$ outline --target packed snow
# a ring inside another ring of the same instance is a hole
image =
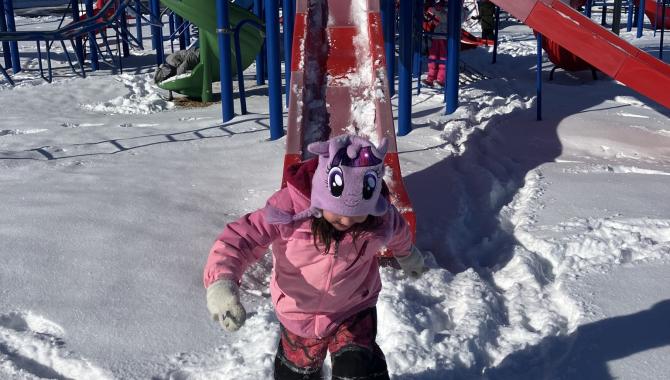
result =
[[[670,111],[602,75],[594,82],[589,72],[569,73],[558,70],[553,82],[545,82],[543,121],[535,121],[535,40],[529,28],[506,19],[503,23],[497,64],[491,65],[491,48],[461,52],[463,61],[487,77],[460,88],[460,107],[453,115],[444,115],[443,93],[429,88],[412,98],[414,130],[397,141],[404,181],[417,215],[417,246],[425,253],[429,271],[416,281],[391,268],[381,269],[384,286],[378,305],[378,339],[393,379],[614,379],[666,379],[670,371],[670,201]],[[65,56],[57,54],[55,83],[45,83],[33,69],[15,75],[16,87],[0,81],[0,271],[0,379],[270,379],[279,331],[267,288],[271,266],[269,254],[244,276],[242,298],[250,317],[238,333],[225,333],[207,313],[201,273],[210,247],[226,223],[261,206],[280,185],[285,139],[269,141],[268,99],[264,87],[255,85],[254,66],[245,71],[249,113],[222,124],[220,104],[199,107],[173,100],[151,82],[153,56],[135,52],[123,75],[104,70],[81,79],[66,68]],[[655,55],[659,46],[650,29],[638,40],[631,31],[621,36]],[[18,17],[19,28],[36,27],[34,18]],[[321,80],[320,69],[307,69],[307,82]],[[31,57],[35,44],[21,44],[25,57]],[[312,101],[322,101],[323,94],[313,94]],[[552,65],[545,61],[545,80]]]

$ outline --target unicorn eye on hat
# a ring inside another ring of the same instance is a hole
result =
[[[312,216],[321,217],[324,210],[344,216],[383,215],[388,211],[388,201],[380,195],[382,188],[382,179],[384,172],[383,164],[388,145],[387,139],[383,138],[377,147],[368,140],[359,136],[346,134],[331,138],[330,140],[311,143],[307,148],[309,152],[318,155],[318,164],[312,180],[310,203],[309,208],[295,215],[287,215],[279,210],[272,208],[266,208],[266,217],[269,223],[275,223],[284,224],[305,219]]]

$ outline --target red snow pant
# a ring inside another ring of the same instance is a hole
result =
[[[446,40],[433,38],[429,50],[429,57],[427,79],[428,82],[432,82],[436,80],[440,85],[444,86],[446,75],[446,67],[444,62],[438,63],[432,60],[446,60],[447,55],[446,46]]]
[[[375,341],[376,337],[376,308],[373,307],[360,312],[342,322],[333,335],[323,338],[306,338],[295,335],[289,331],[282,325],[280,342],[275,360],[275,379],[285,380],[296,379],[321,379],[321,371],[327,352],[331,353],[332,375],[332,380],[341,379],[359,378],[370,379],[389,379],[384,355]]]

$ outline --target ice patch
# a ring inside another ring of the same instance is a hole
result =
[[[616,114],[623,117],[640,118],[649,119],[649,117],[647,116],[635,114],[623,112],[619,112]]]

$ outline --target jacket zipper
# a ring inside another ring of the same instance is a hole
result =
[[[330,262],[327,279],[326,278],[326,283],[322,292],[320,301],[318,309],[321,309],[323,302],[323,300],[329,289],[332,281],[332,274],[335,261],[338,253],[339,245],[339,241],[335,241],[335,250],[333,255],[329,258]],[[317,337],[321,337],[319,334],[318,327],[316,322],[316,318],[320,315],[316,315],[314,324],[315,334]]]

